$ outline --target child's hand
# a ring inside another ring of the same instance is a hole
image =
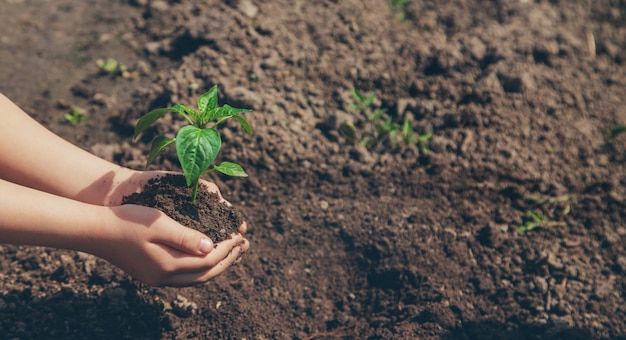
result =
[[[185,286],[203,283],[219,275],[232,265],[249,246],[248,241],[240,234],[233,234],[233,238],[220,242],[214,247],[205,235],[195,230],[182,226],[158,210],[136,205],[111,206],[112,221],[115,221],[93,245],[92,253],[109,261],[122,269],[136,279],[153,286],[169,285],[174,286]]]
[[[202,233],[179,224],[159,210],[136,205],[121,205],[124,196],[140,191],[149,180],[172,173],[161,171],[136,171],[125,169],[116,174],[104,200],[104,205],[109,206],[121,223],[113,232],[111,236],[116,241],[104,243],[111,245],[103,248],[100,256],[108,260],[139,280],[152,285],[168,285],[181,286],[202,283],[217,276],[237,260],[243,252],[247,251],[250,243],[241,235],[246,232],[247,226],[245,222],[239,228],[239,234],[233,234],[233,238],[218,243],[214,249],[211,241]],[[221,195],[216,185],[202,180],[203,188],[217,194],[223,204],[231,205]]]

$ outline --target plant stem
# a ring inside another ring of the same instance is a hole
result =
[[[197,194],[199,186],[199,178],[192,183],[193,189],[192,198],[191,203],[194,204],[196,203]]]

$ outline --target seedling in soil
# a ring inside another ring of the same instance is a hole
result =
[[[372,106],[376,95],[374,93],[364,96],[354,88],[351,93],[355,103],[349,105],[350,108],[359,112],[365,116],[368,127],[361,135],[352,123],[344,123],[340,129],[339,133],[350,142],[354,144],[360,144],[369,149],[374,149],[382,145],[388,147],[394,144],[398,138],[408,144],[418,144],[422,153],[427,155],[428,151],[427,142],[432,136],[432,132],[430,132],[420,135],[413,131],[410,120],[406,116],[402,125],[394,122],[392,118],[386,114],[387,109],[383,108],[374,110]]]
[[[64,116],[65,120],[74,126],[78,125],[86,119],[86,115],[82,113],[82,111],[78,108],[74,108],[70,113],[66,113]]]
[[[251,126],[241,114],[252,111],[248,109],[235,108],[228,105],[218,106],[217,84],[198,98],[197,110],[184,104],[177,104],[172,107],[155,109],[145,114],[137,123],[134,134],[134,139],[148,127],[169,112],[176,112],[185,118],[189,124],[181,128],[173,139],[162,136],[158,136],[153,140],[146,166],[150,165],[169,145],[175,143],[176,151],[188,186],[193,186],[192,202],[195,203],[198,189],[200,176],[216,170],[230,176],[246,177],[248,175],[241,166],[235,163],[225,161],[218,165],[213,164],[221,148],[221,137],[217,127],[223,122],[231,118],[236,119],[245,133],[252,134]]]
[[[528,220],[522,225],[515,229],[518,232],[527,232],[532,230],[536,228],[546,228],[556,226],[566,226],[565,222],[549,221],[545,216],[540,213],[535,212],[529,210],[527,213],[531,220]]]
[[[359,92],[354,88],[351,93],[355,103],[349,105],[349,108],[360,112],[366,115],[369,121],[375,120],[381,117],[386,111],[386,109],[379,109],[371,113],[371,107],[376,96],[376,94],[372,93],[365,97]]]
[[[404,122],[402,126],[402,137],[405,142],[412,145],[416,144],[419,146],[421,153],[425,155],[429,152],[427,143],[433,137],[432,131],[427,132],[427,133],[420,135],[414,132],[412,129],[410,121],[406,116]]]
[[[392,12],[396,13],[396,18],[401,21],[405,19],[405,8],[410,1],[411,0],[390,0],[391,8]]]
[[[608,143],[609,140],[610,141],[615,138],[619,135],[626,132],[626,125],[620,125],[611,130],[611,131],[607,137],[606,139]]]
[[[112,58],[105,59],[107,60],[99,59],[95,62],[102,73],[103,72],[112,75],[121,75],[127,72],[127,68],[116,60]]]
[[[563,195],[554,197],[536,194],[527,195],[523,198],[528,201],[540,206],[539,208],[547,214],[547,215],[530,210],[526,212],[530,219],[516,229],[519,232],[525,232],[540,227],[566,226],[566,222],[556,221],[551,221],[546,215],[552,216],[561,217],[569,214],[571,209],[570,203],[577,198],[573,195]]]

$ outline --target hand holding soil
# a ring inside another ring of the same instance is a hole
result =
[[[231,238],[213,245],[202,233],[183,226],[156,209],[135,205],[122,205],[110,208],[119,223],[110,226],[107,233],[111,236],[93,247],[92,253],[101,257],[116,265],[138,280],[154,286],[168,285],[173,286],[184,286],[203,283],[221,274],[241,256],[248,248],[248,243],[241,234],[233,233]]]
[[[73,145],[41,126],[7,98],[0,95],[0,111],[6,124],[0,125],[0,134],[13,143],[0,144],[0,243],[34,245],[83,251],[103,258],[118,266],[137,279],[151,285],[167,285],[184,286],[205,282],[220,274],[233,263],[248,249],[248,243],[241,235],[247,228],[242,218],[234,219],[237,227],[229,229],[231,237],[216,245],[202,233],[183,226],[158,209],[129,204],[122,206],[124,196],[137,192],[150,180],[166,174],[161,172],[138,172],[108,162]],[[203,181],[201,197],[215,199],[210,204],[226,209],[233,209],[221,196],[216,186]]]
[[[229,235],[215,236],[211,239],[201,232],[182,226],[195,221],[182,219],[171,209],[158,200],[159,193],[149,192],[141,192],[146,188],[150,189],[149,183],[174,176],[178,173],[163,171],[135,171],[124,168],[115,177],[114,183],[105,200],[105,204],[113,207],[114,212],[122,219],[138,227],[136,231],[122,230],[132,234],[122,240],[135,242],[137,246],[128,248],[133,249],[145,247],[146,251],[136,256],[122,256],[119,261],[114,260],[121,252],[112,251],[110,255],[101,256],[118,266],[139,280],[156,285],[186,285],[204,282],[220,274],[237,260],[249,247],[248,241],[242,237],[248,227],[245,220],[228,229]],[[211,205],[223,205],[222,209],[233,210],[231,204],[223,198],[217,185],[201,179],[202,197],[207,194],[213,194],[218,200]],[[124,258],[143,258],[135,263],[123,262]],[[210,221],[220,224],[215,215]],[[175,205],[188,203],[185,199]],[[141,203],[144,207],[129,203]],[[195,229],[203,230],[201,226],[195,226]],[[160,208],[159,210],[145,207],[146,206]],[[227,220],[220,223],[226,224],[231,221]],[[221,241],[214,245],[212,241]],[[173,216],[177,222],[168,216]],[[147,268],[149,263],[153,268]],[[146,201],[146,197],[152,198]],[[167,211],[167,215],[161,211]]]

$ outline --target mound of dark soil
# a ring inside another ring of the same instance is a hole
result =
[[[229,238],[232,233],[236,233],[244,220],[242,214],[234,207],[221,203],[218,195],[199,188],[195,204],[191,202],[193,188],[187,186],[184,176],[178,175],[167,175],[149,181],[141,192],[124,197],[122,204],[136,204],[159,209],[176,221],[184,225],[202,232],[216,243]]]

